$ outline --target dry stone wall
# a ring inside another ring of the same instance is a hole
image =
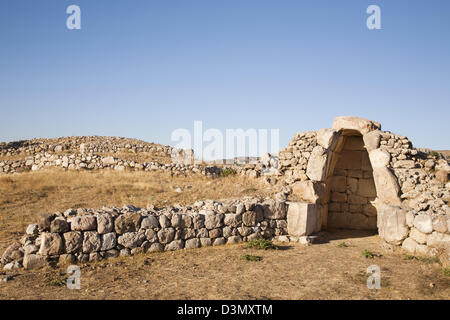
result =
[[[46,214],[41,216],[36,224],[32,224],[27,227],[25,236],[18,242],[8,247],[2,256],[1,263],[9,269],[23,267],[27,269],[37,268],[61,262],[69,263],[95,261],[112,257],[132,255],[139,253],[187,249],[228,244],[286,235],[287,231],[286,213],[287,209],[286,202],[271,199],[246,198],[242,199],[219,201],[199,201],[190,206],[175,206],[158,209],[154,207],[145,209],[128,206],[121,208],[103,208],[99,210],[80,209],[76,210],[69,209],[63,213]]]

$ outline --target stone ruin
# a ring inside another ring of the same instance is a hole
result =
[[[381,125],[375,121],[354,117],[337,117],[330,129],[297,133],[287,148],[279,151],[277,170],[266,170],[274,167],[274,156],[266,155],[251,167],[240,171],[255,176],[264,176],[267,182],[281,185],[281,192],[273,199],[241,199],[198,202],[191,206],[142,209],[130,206],[123,208],[104,208],[100,210],[70,209],[63,213],[47,214],[42,216],[37,224],[30,225],[22,239],[8,247],[1,259],[6,268],[24,267],[33,268],[60,261],[83,262],[144,252],[185,249],[265,238],[309,244],[325,231],[331,232],[336,229],[370,230],[378,233],[386,247],[400,246],[412,254],[437,256],[450,262],[450,210],[447,204],[450,198],[449,163],[441,154],[415,149],[407,138],[381,129]]]

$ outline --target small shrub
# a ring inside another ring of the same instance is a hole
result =
[[[254,192],[258,190],[255,188],[249,188],[244,191],[246,192]]]
[[[258,256],[251,255],[247,254],[243,254],[241,257],[241,259],[249,261],[261,261],[262,259],[262,257]]]
[[[227,169],[223,169],[221,175],[222,177],[226,177],[232,175],[236,175],[237,173],[234,169],[230,168],[225,168]]]
[[[278,247],[272,243],[272,241],[265,239],[259,239],[257,240],[251,241],[247,243],[246,247],[248,248],[252,248],[266,250],[272,249],[277,251]]]
[[[440,153],[436,152],[437,151],[433,151],[429,154],[436,159],[440,159],[441,157]]]
[[[66,285],[67,277],[68,276],[65,276],[61,277],[52,279],[48,279],[48,284],[52,286],[56,286],[61,287]]]
[[[372,259],[374,256],[374,254],[366,249],[361,252],[361,256],[363,256],[363,257]]]
[[[337,247],[348,247],[348,245],[344,242],[342,242],[338,244]]]
[[[450,277],[450,267],[445,267],[447,268],[443,268],[441,271],[441,273],[442,275]]]
[[[429,264],[436,263],[441,264],[441,261],[436,257],[427,257],[417,256],[406,254],[405,256],[405,260],[416,260],[425,263]]]

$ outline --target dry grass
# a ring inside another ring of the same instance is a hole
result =
[[[247,247],[243,244],[122,257],[81,266],[81,290],[68,290],[61,282],[64,277],[65,267],[30,271],[22,270],[6,272],[14,277],[9,281],[0,285],[0,299],[448,299],[450,295],[450,279],[438,263],[416,259],[406,259],[403,252],[383,252],[379,244],[379,237],[362,232],[341,232],[329,233],[330,241],[307,247],[301,245],[276,243],[278,250],[259,250]],[[36,215],[42,212],[64,211],[68,208],[134,205],[143,207],[149,204],[160,206],[175,203],[192,203],[200,199],[216,199],[252,195],[267,196],[274,192],[259,181],[234,175],[223,178],[211,179],[199,175],[190,177],[172,177],[168,174],[159,173],[99,171],[95,172],[67,172],[54,170],[0,176],[0,253],[13,240],[21,237],[27,224],[35,222]],[[367,278],[366,269],[372,263],[381,267],[381,290],[369,290],[366,285]],[[249,261],[242,259],[243,255],[262,257],[260,261]],[[365,250],[372,253],[373,258],[367,259],[360,254]],[[184,188],[182,193],[175,192],[176,187]]]
[[[14,239],[18,239],[23,233],[27,225],[35,222],[38,214],[45,212],[64,211],[69,208],[100,208],[104,206],[122,206],[128,204],[132,204],[139,207],[145,207],[150,204],[161,206],[177,203],[184,204],[189,204],[198,200],[240,197],[245,195],[268,196],[274,192],[259,180],[242,177],[237,175],[212,179],[199,175],[187,177],[183,176],[171,177],[168,173],[154,172],[123,172],[109,171],[77,172],[49,169],[49,170],[10,175],[0,175],[0,252]],[[179,187],[183,190],[179,193],[174,190]]]
[[[65,268],[14,272],[14,279],[0,286],[0,299],[448,299],[450,295],[450,278],[441,273],[441,265],[425,263],[417,260],[405,260],[402,253],[387,253],[380,251],[379,238],[362,233],[350,233],[343,232],[333,234],[334,238],[330,242],[306,247],[299,244],[287,244],[277,243],[279,250],[260,250],[246,248],[244,244],[232,245],[140,255],[132,257],[122,257],[81,266],[81,290],[70,290],[63,286],[52,285],[65,274]],[[381,290],[371,290],[367,288],[367,267],[373,263],[381,267]],[[372,259],[366,259],[359,254],[365,249],[378,254]],[[261,261],[250,261],[240,258],[244,255],[253,255],[262,257]],[[343,240],[350,245],[344,248],[336,247]]]

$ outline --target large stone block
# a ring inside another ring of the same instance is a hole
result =
[[[362,196],[367,197],[373,198],[376,197],[376,191],[375,184],[373,179],[359,179],[358,185],[358,189],[357,194]]]
[[[43,233],[41,236],[41,243],[39,253],[39,255],[43,256],[54,255],[59,255],[63,253],[64,253],[64,247],[63,242],[60,235],[56,233]]]
[[[335,118],[333,123],[332,128],[337,131],[342,130],[354,130],[364,135],[372,131],[381,129],[381,124],[377,122],[370,120],[358,117],[350,116],[341,116]]]
[[[432,219],[431,215],[425,214],[420,214],[414,217],[414,227],[418,229],[421,232],[427,234],[431,233],[433,230]]]
[[[314,181],[320,181],[324,182],[326,178],[327,170],[328,157],[329,153],[327,150],[320,146],[316,146],[311,153],[307,166],[306,174],[308,178]]]
[[[115,227],[116,233],[121,234],[128,232],[134,232],[139,230],[140,226],[141,217],[140,213],[136,212],[127,212],[123,214],[116,218],[115,223]]]
[[[380,145],[381,138],[381,134],[380,131],[376,130],[375,130],[363,135],[363,139],[365,147],[367,150],[368,151],[374,150],[378,148]]]
[[[326,191],[325,184],[321,182],[316,182],[308,180],[309,181],[305,181],[297,182],[292,185],[292,194],[297,196],[303,201],[311,203],[317,203],[324,196]],[[341,176],[334,176],[332,182],[332,191],[334,185],[339,185],[339,190],[343,190],[339,192],[345,192],[346,188],[346,178]],[[341,180],[343,180],[343,188],[341,187],[342,185]]]
[[[320,205],[308,203],[293,202],[289,204],[287,216],[287,226],[289,235],[294,236],[303,236],[310,235],[316,232],[318,215],[320,215]]]
[[[70,254],[80,252],[82,247],[83,240],[83,236],[81,232],[73,231],[72,232],[68,232],[63,234],[64,241],[65,245],[65,251]]]
[[[264,218],[271,219],[285,219],[286,215],[286,207],[285,202],[271,199],[266,201],[265,201],[263,205],[264,213]]]
[[[386,150],[377,149],[369,151],[369,157],[371,165],[373,169],[378,168],[388,167],[391,159],[391,155]]]
[[[96,230],[97,228],[97,221],[95,216],[90,215],[86,215],[84,216],[79,216],[69,219],[69,220],[71,224],[71,230],[76,231],[85,231]]]
[[[383,204],[377,204],[378,214],[377,218],[377,223],[380,237],[384,239],[388,243],[396,245],[400,245],[404,239],[408,236],[409,229],[406,223],[406,215],[401,207]]]
[[[47,263],[45,257],[35,254],[28,254],[27,256],[26,254],[23,260],[23,265],[25,269],[36,269],[44,267]]]
[[[386,204],[393,205],[401,205],[401,200],[399,196],[400,192],[400,187],[396,178],[393,174],[388,168],[383,167],[374,168],[373,175],[376,188],[377,196],[380,201]]]
[[[334,149],[337,142],[339,136],[337,131],[332,129],[327,128],[325,129],[321,129],[316,132],[316,135],[317,143],[321,146],[326,149]]]

